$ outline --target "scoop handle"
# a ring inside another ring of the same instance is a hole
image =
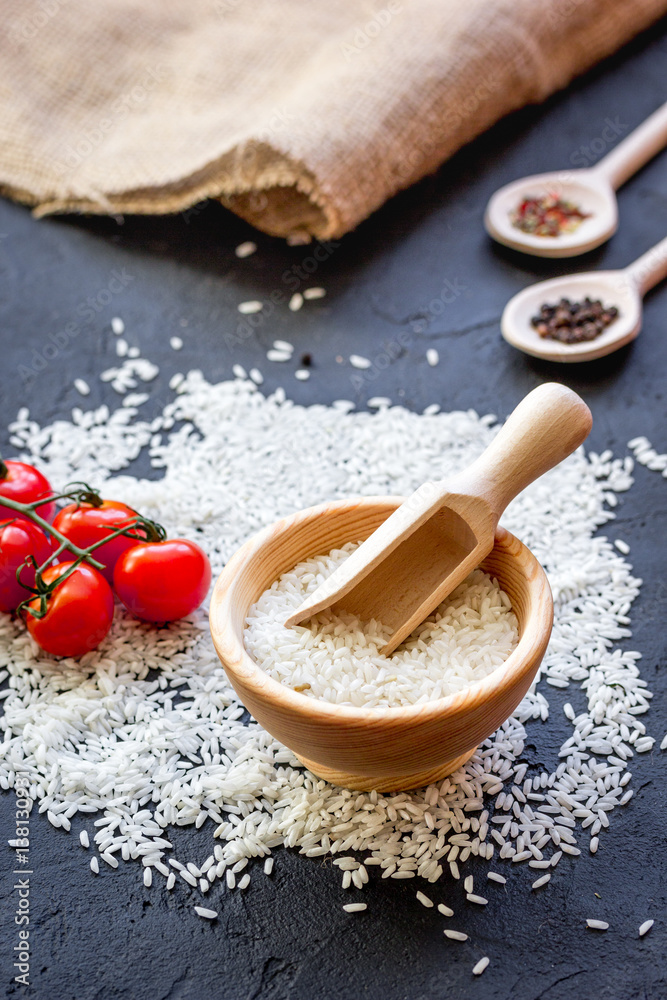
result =
[[[618,144],[615,148],[593,167],[593,170],[605,178],[615,191],[621,186],[643,166],[667,145],[667,102],[654,112],[628,136]]]
[[[589,434],[592,424],[592,416],[587,404],[573,391],[560,383],[545,383],[530,392],[513,411],[493,441],[478,459],[453,482],[449,482],[449,490],[480,497],[488,503],[497,522],[508,504],[533,481],[558,464],[576,449]]]

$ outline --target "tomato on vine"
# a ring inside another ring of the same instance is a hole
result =
[[[0,611],[7,612],[13,611],[29,596],[26,587],[33,587],[35,583],[35,568],[33,562],[25,563],[31,555],[38,565],[44,563],[54,551],[53,541],[35,524],[25,518],[15,517],[13,520],[0,524]],[[23,566],[20,576],[21,584],[17,579],[17,571]]]
[[[119,501],[105,500],[85,483],[71,484],[55,496],[46,480],[37,470],[23,463],[0,461],[0,513],[6,507],[13,526],[4,525],[7,542],[0,541],[0,609],[16,609],[24,619],[31,635],[46,652],[58,656],[78,657],[97,647],[109,630],[115,610],[111,582],[124,605],[138,618],[157,623],[179,620],[193,612],[205,598],[211,581],[211,565],[202,548],[186,539],[166,539],[165,529]],[[42,515],[50,515],[56,499],[68,501],[50,525]],[[14,577],[19,566],[21,583]]]
[[[101,573],[91,566],[81,563],[72,570],[72,563],[60,563],[44,569],[40,575],[44,590],[28,601],[23,610],[28,630],[41,648],[52,655],[74,657],[81,656],[98,646],[108,632],[113,618],[114,608],[113,594],[109,585]]]
[[[44,475],[31,465],[22,462],[9,460],[5,462],[0,459],[0,519],[4,520],[8,518],[25,516],[1,504],[3,496],[14,501],[29,504],[42,498],[51,496],[53,491],[49,482]],[[51,521],[55,508],[55,503],[47,501],[36,508],[36,513],[47,521]]]
[[[188,615],[200,605],[206,596],[211,580],[211,568],[206,553],[195,543],[182,538],[139,543],[127,550],[117,561],[114,576],[114,588],[123,603],[134,616],[147,621],[158,622],[175,621]]]
[[[136,511],[120,501],[99,499],[92,491],[83,495],[89,498],[66,506],[58,512],[53,522],[53,527],[76,545],[83,549],[96,544],[121,527],[135,523],[138,516]],[[115,565],[119,557],[127,550],[146,538],[145,533],[130,537],[122,534],[94,549],[94,558],[105,566],[101,571],[108,583],[112,584]]]

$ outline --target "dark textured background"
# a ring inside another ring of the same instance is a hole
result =
[[[281,291],[287,297],[301,282],[294,268],[313,268],[313,247],[292,247],[259,235],[212,203],[172,218],[35,220],[19,205],[0,203],[0,387],[2,406],[0,445],[9,456],[7,425],[24,403],[43,425],[68,416],[72,406],[119,405],[121,399],[96,376],[115,361],[109,318],[123,316],[129,341],[161,367],[144,412],[159,411],[171,395],[167,384],[173,372],[200,366],[212,382],[229,378],[233,362],[261,367],[267,393],[281,383],[294,400],[305,403],[385,395],[417,410],[436,400],[445,410],[470,407],[504,416],[537,382],[560,378],[585,396],[595,414],[590,446],[624,455],[628,439],[644,433],[666,451],[667,286],[647,297],[644,330],[633,346],[597,363],[568,367],[540,363],[514,351],[500,339],[498,319],[509,296],[532,281],[572,270],[623,267],[667,232],[667,152],[658,157],[620,192],[620,230],[609,244],[579,260],[558,262],[520,256],[491,244],[482,230],[482,209],[493,190],[519,175],[596,161],[608,118],[624,136],[666,98],[667,24],[662,24],[544,106],[513,115],[445,165],[439,173],[394,200],[355,233],[318,253],[325,259],[305,284],[324,284],[328,296],[293,315],[282,302],[248,339],[237,338],[237,302]],[[664,779],[667,765],[657,749],[632,761],[634,799],[613,815],[596,857],[563,858],[547,891],[529,892],[535,871],[518,865],[484,910],[464,905],[462,887],[443,880],[430,894],[453,904],[470,939],[465,945],[443,939],[442,920],[415,901],[416,882],[372,882],[365,892],[366,914],[345,915],[339,874],[330,864],[279,851],[272,881],[258,874],[245,894],[211,890],[210,900],[222,913],[214,925],[195,918],[187,887],[143,889],[137,864],[91,877],[75,819],[71,836],[55,830],[35,811],[31,820],[31,942],[34,947],[29,990],[12,983],[11,950],[15,940],[12,853],[3,843],[13,834],[14,795],[0,796],[0,994],[52,1000],[136,1000],[332,998],[537,1000],[659,998],[667,997]],[[667,481],[640,467],[631,493],[622,496],[617,519],[602,531],[629,540],[633,567],[646,583],[633,609],[632,647],[643,651],[642,672],[656,696],[646,723],[659,742],[667,726],[667,682],[660,674],[665,665]],[[552,766],[566,727],[556,733],[561,694],[548,689],[554,715],[547,728],[533,723],[525,758]],[[27,384],[27,369],[35,370],[50,337],[74,321],[80,329]],[[264,351],[277,336],[295,343],[295,364],[267,363]],[[359,373],[335,360],[355,352],[374,359],[376,377],[353,383]],[[313,354],[313,377],[302,384],[291,375],[303,350]],[[101,301],[115,271],[131,278],[108,306]],[[239,262],[232,249],[247,237],[259,244],[257,255]],[[584,930],[585,918],[607,918],[612,926],[605,935]],[[90,381],[93,394],[83,402],[71,384],[77,375]],[[492,962],[480,980],[471,975],[472,965],[484,953]],[[440,350],[440,366],[431,370],[423,357],[431,344]],[[657,922],[645,940],[637,940],[637,925],[650,916]],[[181,353],[171,351],[168,338],[177,332],[186,342]],[[197,839],[187,830],[175,831],[175,847]],[[574,687],[566,696],[579,705],[582,693]],[[142,456],[134,471],[152,474]]]

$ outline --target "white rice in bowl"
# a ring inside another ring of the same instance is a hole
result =
[[[350,544],[304,561],[275,581],[248,611],[244,639],[248,653],[270,676],[305,696],[354,707],[381,708],[415,705],[454,694],[483,678],[503,664],[519,642],[518,624],[508,597],[495,580],[481,570],[475,570],[390,657],[380,653],[392,631],[375,620],[364,624],[353,615],[322,612],[303,625],[285,629],[284,622],[333,570],[347,558],[359,543]]]

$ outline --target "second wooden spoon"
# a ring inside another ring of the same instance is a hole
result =
[[[570,363],[589,361],[605,356],[623,347],[637,336],[642,326],[642,299],[645,293],[667,277],[667,237],[623,270],[585,272],[554,278],[528,286],[512,298],[504,309],[501,319],[501,331],[504,338],[513,346],[530,355],[551,361]],[[544,303],[558,303],[560,299],[571,297],[581,299],[587,296],[592,300],[601,299],[605,306],[615,305],[619,310],[618,318],[593,340],[570,344],[540,337],[531,324],[531,319]]]

